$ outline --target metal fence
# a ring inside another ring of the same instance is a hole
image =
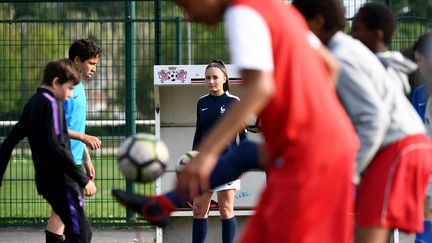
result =
[[[67,56],[68,48],[74,39],[83,38],[90,38],[103,48],[104,53],[97,67],[97,72],[92,80],[85,83],[88,101],[88,116],[87,133],[102,138],[103,148],[91,153],[96,172],[97,196],[86,199],[86,212],[95,225],[127,224],[125,210],[114,201],[110,194],[110,189],[116,187],[133,189],[133,185],[126,185],[124,178],[118,171],[116,161],[116,149],[125,136],[137,132],[150,132],[154,131],[153,64],[192,63],[206,63],[214,57],[228,59],[221,26],[205,29],[201,26],[184,22],[182,12],[170,1],[100,1],[54,2],[15,1],[0,3],[0,138],[4,138],[19,116],[23,106],[40,82],[44,65],[50,60]],[[3,186],[0,190],[0,226],[7,226],[45,224],[50,211],[49,207],[41,197],[37,195],[34,183],[34,172],[28,143],[24,140],[16,148],[5,175]],[[136,186],[137,192],[154,193],[154,184]]]
[[[128,135],[137,132],[150,132],[154,131],[153,64],[204,64],[215,58],[223,59],[230,62],[222,25],[207,27],[185,21],[182,11],[170,1],[149,0],[147,1],[0,1],[0,138],[3,139],[20,115],[23,105],[34,92],[41,80],[43,67],[49,60],[66,57],[68,48],[74,39],[91,38],[102,47],[104,52],[94,77],[86,85],[88,104],[88,116],[87,133],[102,138],[104,148],[91,152],[96,171],[96,183],[98,190],[96,196],[85,200],[86,211],[93,225],[122,225],[130,223],[124,208],[120,207],[111,197],[110,190],[115,187],[132,189],[144,193],[154,193],[154,184],[140,185],[127,184],[117,168],[116,150],[120,142]],[[45,225],[50,209],[43,199],[37,194],[34,182],[34,172],[28,144],[24,139],[16,148],[5,175],[3,186],[0,190],[0,227]],[[384,1],[395,9],[399,14],[399,29],[394,40],[393,48],[402,50],[412,44],[419,35],[427,31],[430,21],[423,12],[416,10],[417,6],[400,1]],[[364,1],[358,0],[346,0],[347,17],[351,16]]]

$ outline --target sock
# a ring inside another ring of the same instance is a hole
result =
[[[47,230],[45,230],[46,239],[46,243],[60,243],[64,241],[63,236],[64,235],[58,235]]]
[[[422,233],[417,233],[415,239],[415,243],[432,243],[432,237],[430,233],[431,225],[431,221],[424,221],[424,229]]]
[[[225,219],[221,220],[222,224],[222,242],[225,243],[233,243],[235,238],[237,222],[236,223],[236,218],[234,215],[233,217],[229,219]]]
[[[202,219],[194,218],[193,220],[192,239],[192,243],[204,243],[207,234],[208,220],[207,218]]]
[[[238,147],[230,151],[219,159],[217,164],[212,172],[210,176],[210,187],[213,188],[226,183],[237,179],[243,173],[251,169],[259,169],[258,154],[258,146],[255,142],[245,141],[240,143]]]

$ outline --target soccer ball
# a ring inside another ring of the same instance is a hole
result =
[[[176,172],[180,172],[184,169],[191,159],[195,157],[199,152],[197,151],[191,150],[193,151],[189,151],[181,156],[180,157],[177,162],[176,165],[175,170]]]
[[[169,157],[169,152],[165,144],[153,134],[148,134],[140,133],[128,137],[120,146],[118,152],[118,162],[121,171],[128,180],[141,183],[149,182],[154,180],[161,175],[166,167]]]

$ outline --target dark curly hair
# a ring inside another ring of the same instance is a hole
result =
[[[344,9],[343,4],[341,0],[293,0],[292,5],[296,7],[308,21],[319,15],[323,16],[325,23],[324,27],[326,31],[342,30],[346,24],[346,20],[344,14]]]
[[[385,5],[381,3],[366,3],[360,8],[354,18],[361,21],[365,25],[367,29],[372,30],[382,30],[384,35],[384,41],[388,47],[390,46],[392,39],[393,35],[397,25],[395,16],[392,10]]]
[[[95,42],[89,39],[78,39],[73,42],[69,49],[69,54],[68,56],[70,60],[74,61],[77,56],[79,57],[81,62],[83,62],[93,57],[99,57],[101,56],[103,52],[101,48],[97,46]]]

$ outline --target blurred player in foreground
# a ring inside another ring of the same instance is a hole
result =
[[[423,210],[423,201],[428,180],[432,167],[432,145],[425,133],[424,127],[420,119],[404,94],[390,77],[385,68],[374,54],[359,41],[341,32],[345,25],[342,0],[294,0],[293,4],[303,13],[311,29],[332,52],[339,61],[341,66],[340,78],[337,84],[337,93],[356,130],[361,142],[361,146],[356,158],[356,174],[358,185],[356,203],[356,243],[388,243],[392,229],[398,228],[407,232],[418,232],[422,230]],[[334,20],[338,15],[338,21]]]
[[[358,141],[350,122],[338,100],[327,68],[317,52],[316,42],[303,18],[296,9],[280,1],[256,0],[236,0],[226,1],[204,0],[177,0],[178,5],[184,7],[189,17],[193,20],[213,25],[225,19],[232,61],[240,69],[244,83],[239,103],[233,104],[231,108],[200,144],[198,156],[191,161],[179,177],[177,191],[154,197],[141,196],[113,189],[113,194],[121,204],[139,213],[155,224],[163,226],[167,223],[169,214],[181,203],[183,197],[193,197],[201,192],[236,178],[244,171],[261,166],[268,172],[267,185],[263,192],[255,214],[248,222],[240,242],[336,242],[341,243],[352,242],[352,219],[348,212],[352,211],[354,187],[352,182],[355,156],[358,146]],[[218,159],[225,147],[243,127],[250,114],[259,114],[265,143],[261,148],[250,142],[241,143],[237,149]],[[264,158],[262,151],[267,151]]]

